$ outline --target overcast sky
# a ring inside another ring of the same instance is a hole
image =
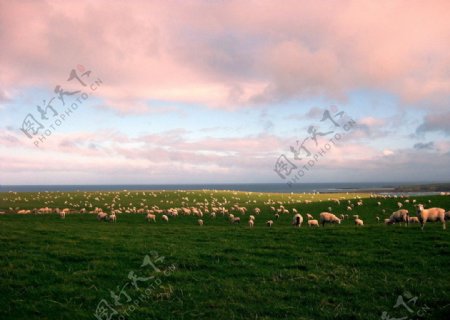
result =
[[[297,181],[312,182],[397,181],[448,181],[450,174],[450,1],[444,1],[172,1],[0,1],[0,184],[117,184],[286,182],[303,169],[303,176]],[[326,153],[316,153],[337,134],[343,135]],[[281,175],[274,170],[281,155],[285,165]],[[357,124],[345,131],[343,123],[351,118]],[[326,109],[339,126],[323,117]],[[317,145],[312,138],[316,131]]]

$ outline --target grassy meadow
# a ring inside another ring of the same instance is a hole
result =
[[[395,210],[399,201],[414,215],[413,199],[418,203],[450,209],[450,196],[412,196],[408,198],[375,198],[368,194],[278,194],[202,190],[192,191],[53,192],[0,194],[0,221],[0,319],[384,319],[447,319],[450,312],[450,230],[442,230],[441,223],[429,223],[423,232],[416,223],[408,227],[378,223],[375,216],[382,220]],[[16,214],[11,211],[44,207],[92,210],[99,206],[107,213],[112,202],[118,208],[140,208],[156,206],[162,209],[186,207],[225,206],[228,210],[236,203],[249,209],[246,215],[232,213],[241,218],[241,224],[230,224],[226,216],[219,214],[214,218],[204,214],[204,226],[199,227],[196,216],[169,217],[168,223],[162,221],[159,214],[156,223],[147,223],[145,214],[129,213],[118,214],[117,223],[97,221],[95,214],[70,213],[63,220],[56,214]],[[310,212],[317,220],[320,212],[328,210],[330,206],[334,214],[358,214],[364,221],[364,227],[356,227],[350,218],[337,225],[327,225],[323,228],[308,228],[305,215]],[[301,228],[291,226],[293,208],[297,209],[306,220]],[[256,217],[255,228],[248,228],[248,217],[257,206],[262,212]],[[270,207],[279,208],[281,204],[291,212],[276,219]],[[275,222],[271,229],[264,224],[269,218]],[[353,211],[346,211],[351,202],[354,206]],[[400,295],[406,305],[398,305]],[[356,205],[358,199],[364,201],[362,206]],[[339,199],[339,205],[331,199]]]

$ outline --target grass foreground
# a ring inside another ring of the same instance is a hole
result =
[[[412,201],[450,209],[450,196],[432,196],[410,197],[411,203],[405,203],[405,198],[371,198],[369,194],[297,195],[201,190],[203,191],[24,193],[0,193],[0,210],[8,212],[9,208],[31,209],[45,206],[77,208],[93,205],[105,208],[116,196],[122,207],[139,207],[156,205],[165,208],[220,202],[229,207],[237,203],[248,208],[248,214],[240,216],[243,223],[233,226],[221,213],[215,218],[204,215],[204,226],[200,227],[195,216],[170,217],[168,224],[157,218],[157,223],[147,223],[144,214],[119,214],[117,223],[98,222],[94,214],[68,214],[64,220],[55,214],[0,214],[0,319],[399,319],[447,319],[450,312],[450,230],[443,230],[440,223],[429,223],[423,232],[417,224],[408,227],[378,223],[374,217],[383,219],[396,209],[399,201],[414,214]],[[294,207],[306,218],[306,212],[316,217],[331,207],[334,214],[359,214],[366,226],[357,228],[349,218],[340,224],[317,228],[295,228],[290,224]],[[270,207],[281,205],[292,212],[275,220]],[[249,228],[246,223],[255,206],[263,211],[256,218],[255,228]],[[276,221],[271,229],[264,224],[269,219]],[[348,201],[355,205],[352,211],[347,211]],[[361,199],[365,202],[361,207],[355,204]],[[331,198],[340,199],[339,205]]]

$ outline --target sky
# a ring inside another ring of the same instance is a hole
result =
[[[255,1],[200,0],[196,1],[18,1],[0,0],[0,185],[43,184],[149,184],[228,183],[377,182],[448,181],[450,177],[450,36],[450,1]]]

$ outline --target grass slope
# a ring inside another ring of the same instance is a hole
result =
[[[409,304],[415,312],[424,306],[428,307],[424,319],[445,319],[450,311],[450,230],[443,231],[440,224],[429,224],[423,233],[417,225],[406,228],[398,225],[386,226],[376,223],[375,216],[383,218],[395,208],[399,199],[364,199],[364,205],[353,210],[350,214],[359,214],[367,225],[357,229],[348,219],[341,224],[318,229],[294,228],[289,224],[293,214],[282,215],[271,230],[263,222],[274,217],[265,203],[269,198],[282,202],[286,208],[296,208],[303,214],[308,212],[316,216],[331,206],[334,213],[346,213],[347,200],[342,199],[341,206],[327,200],[331,198],[346,198],[356,203],[355,195],[291,195],[227,192],[196,191],[190,192],[147,192],[144,197],[142,192],[119,193],[123,205],[158,204],[161,208],[181,206],[182,200],[190,205],[197,201],[226,198],[231,205],[237,202],[250,208],[259,206],[263,211],[256,219],[255,229],[248,229],[245,216],[241,225],[230,225],[222,215],[214,219],[204,216],[205,226],[196,225],[197,217],[174,217],[166,224],[159,220],[154,224],[146,223],[143,214],[120,214],[116,224],[97,222],[93,214],[70,214],[63,220],[55,215],[0,215],[0,319],[93,319],[98,304],[103,298],[113,305],[110,292],[131,282],[128,277],[131,271],[140,277],[156,277],[151,280],[137,282],[139,290],[130,284],[125,288],[132,301],[122,295],[121,306],[114,307],[118,313],[112,319],[379,319],[385,311],[392,317],[414,316],[403,307],[395,308],[398,296],[408,292],[417,297],[416,305]],[[87,195],[94,206],[108,204],[117,193],[81,193],[9,193],[0,195],[0,211],[18,207],[26,209],[45,206],[43,201],[54,201],[47,206],[74,207],[86,203]],[[149,266],[141,267],[144,257],[156,253],[166,258],[156,264],[162,271],[175,264],[174,272],[156,272]],[[446,196],[415,197],[416,201],[450,209],[450,198]],[[304,199],[313,199],[314,203],[304,204]],[[387,211],[383,217],[382,208]]]

